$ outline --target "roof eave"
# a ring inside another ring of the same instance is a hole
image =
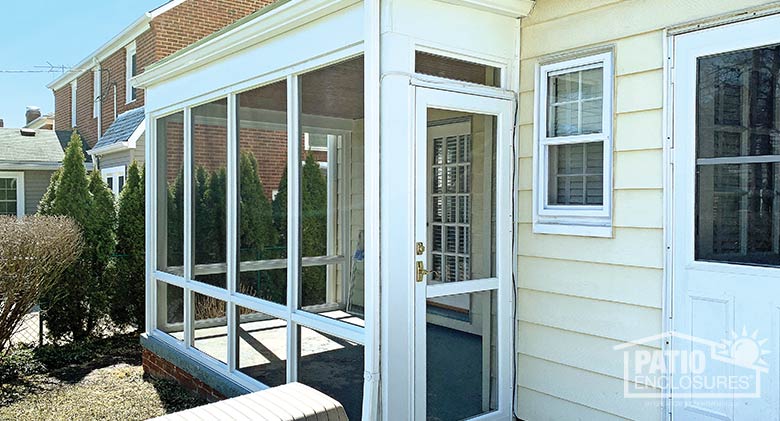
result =
[[[476,9],[483,10],[502,15],[515,18],[521,18],[529,15],[535,4],[535,0],[437,0],[442,2],[460,5]]]
[[[150,24],[152,17],[151,13],[146,13],[117,35],[89,55],[70,71],[65,73],[47,85],[47,88],[54,90],[60,89],[79,77],[79,76],[93,67],[95,61],[101,62],[134,40],[144,32],[150,28]]]

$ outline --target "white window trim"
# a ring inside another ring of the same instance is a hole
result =
[[[101,177],[105,183],[110,178],[114,179],[111,190],[115,197],[118,197],[120,193],[119,186],[118,177],[125,177],[125,184],[126,182],[126,170],[125,166],[116,166],[114,167],[109,167],[101,169]]]
[[[23,217],[25,214],[25,197],[24,192],[25,188],[24,181],[24,172],[12,172],[0,171],[0,178],[11,178],[16,179],[17,186],[16,184],[17,195],[16,199],[17,203],[17,217]]]
[[[101,71],[101,66],[98,64],[93,71],[93,118],[100,118],[101,114],[101,105],[102,101],[101,92],[102,88]]]
[[[613,154],[612,144],[614,87],[613,52],[605,52],[598,54],[537,66],[535,106],[534,185],[533,203],[534,210],[533,229],[535,233],[604,237],[612,237],[612,210],[613,182],[612,178]],[[547,136],[547,115],[548,77],[596,67],[603,67],[603,96],[602,133],[555,137],[551,138]],[[604,173],[603,180],[603,206],[580,205],[547,205],[549,183],[548,152],[549,146],[592,142],[603,141],[604,145],[603,162]]]
[[[71,89],[71,127],[77,127],[77,80],[73,80],[70,85]]]
[[[126,62],[125,60],[126,68],[126,89],[125,87],[126,95],[126,103],[128,104],[133,102],[136,100],[132,96],[133,84],[132,86],[131,80],[134,76],[132,72],[131,60],[134,55],[136,56],[136,69],[137,67],[137,56],[136,54],[137,50],[135,40],[126,47]]]

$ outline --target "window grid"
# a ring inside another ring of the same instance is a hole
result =
[[[456,136],[438,137],[433,139],[432,192],[431,196],[433,212],[432,233],[432,263],[433,271],[438,273],[437,279],[444,282],[457,282],[471,279],[471,223],[470,219],[471,209],[471,167],[472,141],[470,133]]]

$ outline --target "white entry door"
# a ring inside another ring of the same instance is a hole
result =
[[[512,188],[511,157],[512,147],[513,101],[423,88],[416,88],[415,217],[416,259],[414,339],[414,411],[416,420],[457,420],[476,417],[482,419],[509,419],[512,399],[512,362],[511,355],[513,298],[511,288]]]
[[[672,378],[673,420],[779,420],[778,385],[780,314],[780,30],[780,17],[773,16],[676,36],[674,43],[674,114],[672,235],[673,241],[673,292],[672,317],[675,336],[671,346],[678,356],[692,355],[695,364]]]

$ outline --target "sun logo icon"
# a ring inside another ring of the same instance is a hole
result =
[[[717,354],[730,360],[735,365],[750,369],[764,369],[768,368],[768,363],[762,358],[766,355],[771,352],[763,349],[763,345],[767,343],[768,339],[758,339],[758,330],[749,335],[745,327],[743,327],[741,335],[733,331],[731,333],[731,338],[722,340]]]

